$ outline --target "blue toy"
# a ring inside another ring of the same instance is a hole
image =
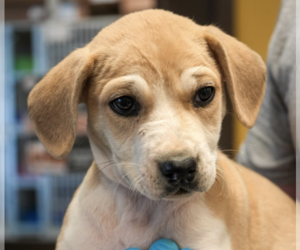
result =
[[[149,250],[179,250],[179,249],[177,245],[174,241],[167,239],[160,239],[152,244]],[[124,250],[141,250],[138,248],[128,248]],[[180,250],[193,250],[191,249],[184,248]]]

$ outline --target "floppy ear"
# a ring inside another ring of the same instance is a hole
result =
[[[29,94],[28,101],[29,114],[39,138],[43,143],[51,155],[57,158],[62,158],[68,154],[72,147],[76,136],[77,118],[77,109],[85,83],[93,69],[94,59],[89,55],[87,47],[74,51],[69,55],[49,72],[33,89]]]
[[[219,29],[213,26],[206,26],[205,39],[210,49],[213,53],[221,69],[224,80],[226,83],[230,98],[234,109],[241,123],[250,129],[254,124],[262,102],[265,90],[266,80],[266,66],[262,59],[257,53],[250,49],[245,45],[234,38],[226,34]]]

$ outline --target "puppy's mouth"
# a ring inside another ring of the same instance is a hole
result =
[[[187,190],[182,188],[179,188],[178,191],[173,194],[174,196],[178,196],[190,193],[191,192]]]
[[[181,186],[177,191],[173,193],[166,197],[166,199],[179,199],[191,196],[194,192],[183,188]]]

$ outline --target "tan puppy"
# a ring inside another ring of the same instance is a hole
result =
[[[295,249],[295,203],[269,181],[226,158],[217,148],[223,118],[226,112],[225,87],[228,91],[235,111],[241,122],[248,127],[253,126],[264,94],[265,84],[265,65],[259,56],[243,44],[212,26],[200,26],[188,19],[162,10],[151,10],[128,15],[103,30],[86,46],[73,52],[49,72],[33,90],[28,99],[30,115],[39,137],[52,155],[59,158],[66,156],[71,149],[76,135],[77,104],[85,101],[88,111],[88,134],[95,160],[69,206],[57,245],[57,250],[123,250],[128,247],[138,247],[145,250],[158,238],[169,238],[175,240],[180,246],[198,250],[245,250],[249,249],[266,250]]]

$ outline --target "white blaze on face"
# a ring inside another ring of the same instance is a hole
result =
[[[135,142],[134,147],[138,152],[135,156],[135,161],[141,166],[141,172],[154,176],[158,176],[157,162],[163,162],[169,160],[173,160],[177,161],[192,157],[198,160],[198,172],[202,177],[202,189],[209,189],[214,181],[216,173],[217,147],[221,124],[215,124],[207,127],[205,121],[206,117],[202,117],[185,109],[183,105],[178,105],[178,100],[174,99],[166,90],[161,83],[155,87],[153,96],[154,98],[154,104],[153,109],[146,122],[140,126]],[[193,67],[183,72],[181,79],[182,89],[188,94],[195,93],[204,84],[208,82],[214,87],[218,77],[209,68],[203,67]],[[147,184],[148,193],[154,193],[158,192],[153,184]]]

